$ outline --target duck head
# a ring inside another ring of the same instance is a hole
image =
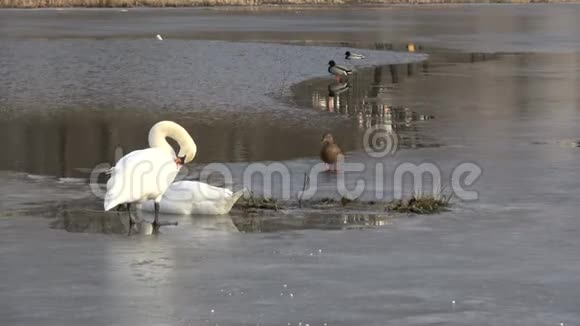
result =
[[[330,133],[325,133],[322,138],[322,141],[320,141],[324,144],[325,143],[333,144],[335,142],[334,139],[333,135]]]

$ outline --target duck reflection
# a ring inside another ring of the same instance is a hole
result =
[[[311,92],[312,107],[317,110],[339,113],[356,117],[361,128],[366,128],[377,125],[382,125],[389,129],[413,128],[413,122],[432,119],[432,116],[417,113],[408,108],[402,108],[394,107],[386,103],[389,93],[392,89],[389,83],[393,84],[398,82],[402,76],[412,76],[422,64],[412,64],[383,66],[365,70],[355,76],[351,83],[335,83],[327,84],[327,93],[322,93],[320,86],[305,85],[302,89],[299,85],[294,89],[297,96],[301,96],[302,92]],[[388,78],[390,82],[384,82],[383,78]],[[405,71],[401,75],[400,71]]]
[[[294,86],[296,99],[305,98],[312,98],[311,106],[317,110],[354,117],[359,128],[364,129],[379,126],[383,129],[399,135],[401,146],[411,148],[439,146],[435,144],[422,144],[419,140],[417,134],[417,122],[433,119],[433,116],[418,113],[407,107],[395,107],[389,104],[388,100],[395,84],[404,78],[408,78],[422,70],[423,63],[410,63],[401,65],[390,65],[361,70],[347,83],[340,83],[334,82],[326,84],[326,89],[322,88],[322,83],[316,84],[311,83]],[[310,96],[304,96],[303,93],[310,93]]]
[[[348,82],[338,83],[339,82],[335,82],[328,85],[328,96],[331,97],[335,97],[341,94],[350,89],[350,86]]]
[[[351,86],[346,82],[335,82],[328,85],[328,95],[325,101],[321,102],[324,106],[322,108],[330,112],[335,112],[335,108],[340,107],[340,99],[339,95],[349,90]]]
[[[331,83],[326,86],[326,92],[323,93],[318,85],[307,84],[297,85],[294,89],[298,103],[303,98],[302,94],[305,92],[311,92],[312,105],[315,109],[358,116],[362,113],[369,113],[374,116],[376,114],[382,115],[387,104],[382,102],[382,97],[388,94],[392,88],[389,84],[397,83],[404,76],[409,76],[414,74],[417,69],[416,64],[410,64],[406,65],[392,65],[364,70],[354,76],[352,81],[348,83]],[[382,81],[387,75],[390,80],[386,82]],[[399,72],[404,69],[403,75]]]

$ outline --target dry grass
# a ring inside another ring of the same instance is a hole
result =
[[[27,8],[64,7],[189,7],[212,6],[252,6],[268,4],[342,4],[346,1],[339,0],[323,1],[312,0],[314,1],[294,0],[0,0],[0,7]]]
[[[468,0],[0,0],[0,7],[5,8],[37,8],[60,7],[191,7],[214,6],[252,6],[275,5],[314,5],[318,6],[337,5],[385,4],[427,4],[450,3],[518,3],[541,2],[578,2],[578,0]]]
[[[447,197],[442,195],[437,196],[419,196],[421,197],[414,196],[408,200],[395,200],[387,204],[386,209],[389,211],[398,213],[419,214],[435,214],[441,212],[446,211],[450,205],[451,196]]]
[[[258,209],[263,210],[277,210],[281,208],[281,202],[280,204],[276,198],[257,197],[251,191],[250,194],[247,198],[241,198],[235,205],[236,207],[240,207],[245,210],[249,210],[253,211]]]

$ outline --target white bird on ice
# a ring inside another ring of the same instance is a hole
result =
[[[111,176],[107,183],[107,191],[105,195],[104,208],[107,211],[119,205],[126,204],[129,212],[131,225],[135,221],[131,213],[131,204],[138,204],[154,199],[155,218],[153,224],[156,229],[160,226],[158,219],[159,213],[159,204],[163,195],[172,183],[183,164],[191,162],[197,153],[197,146],[189,134],[183,127],[172,121],[162,121],[155,124],[150,130],[148,138],[149,148],[131,152],[120,159],[114,167],[109,170]],[[167,142],[166,137],[174,139],[180,147],[179,153],[176,155],[171,145]]]
[[[164,194],[160,206],[160,212],[169,214],[188,215],[221,215],[228,214],[237,200],[244,194],[245,189],[240,190],[235,193],[229,189],[217,187],[202,182],[194,181],[179,181],[173,183]],[[153,211],[154,207],[149,201],[138,207],[145,211]]]

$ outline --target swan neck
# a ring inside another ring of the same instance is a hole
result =
[[[175,156],[175,153],[173,149],[166,139],[168,137],[174,139],[178,144],[180,148],[180,155],[186,155],[190,156],[190,161],[195,155],[197,148],[195,143],[191,137],[185,129],[177,123],[169,121],[161,121],[154,125],[150,130],[148,139],[150,148],[159,148],[167,150]]]
[[[173,149],[166,139],[167,137],[171,137],[171,133],[170,126],[167,124],[158,123],[152,127],[149,133],[148,139],[149,147],[154,148],[159,148],[167,150],[174,153]]]

